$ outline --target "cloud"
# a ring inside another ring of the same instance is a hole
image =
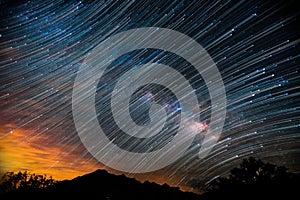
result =
[[[94,160],[79,143],[76,145],[72,144],[68,145],[64,144],[58,145],[52,145],[55,140],[47,135],[42,134],[34,136],[33,135],[31,130],[19,129],[13,131],[8,135],[6,135],[0,139],[0,168],[1,172],[27,170],[33,173],[40,173],[53,176],[56,180],[69,179],[88,173],[100,168],[104,167]],[[4,135],[3,132],[8,127],[1,127],[1,135]]]

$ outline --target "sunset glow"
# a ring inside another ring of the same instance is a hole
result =
[[[51,143],[46,143],[51,139],[43,135],[32,136],[32,131],[22,129],[18,129],[3,137],[0,141],[0,153],[1,173],[9,171],[17,172],[26,170],[32,173],[42,174],[46,174],[53,177],[55,180],[71,179],[77,176],[89,173],[101,167],[98,163],[98,165],[84,158],[78,156],[81,152],[80,147],[65,146],[61,147],[52,145]]]

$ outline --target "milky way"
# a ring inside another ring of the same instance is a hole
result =
[[[165,181],[174,185],[189,185],[189,181],[194,178],[202,179],[204,183],[217,176],[226,174],[244,158],[251,156],[270,162],[288,167],[293,172],[300,173],[300,87],[300,46],[299,12],[293,1],[136,1],[82,1],[35,1],[1,2],[0,35],[1,52],[0,57],[0,113],[1,139],[8,137],[18,130],[26,128],[26,140],[42,137],[43,141],[37,147],[47,151],[47,147],[56,146],[63,150],[68,147],[68,154],[76,154],[78,148],[82,149],[77,156],[89,162],[96,162],[82,144],[74,124],[72,112],[72,92],[75,79],[83,61],[95,47],[105,40],[121,32],[133,29],[147,27],[159,27],[174,30],[184,34],[196,41],[207,51],[219,70],[225,87],[227,103],[226,110],[226,117],[223,130],[216,144],[207,157],[200,159],[197,154],[210,123],[212,108],[208,88],[203,77],[195,72],[191,64],[179,56],[161,49],[142,49],[128,53],[115,60],[99,81],[95,98],[98,120],[107,132],[107,136],[117,145],[129,151],[140,152],[154,151],[171,141],[176,131],[182,108],[173,92],[160,85],[145,85],[132,94],[129,108],[131,117],[140,126],[150,124],[149,110],[154,102],[163,107],[168,117],[164,130],[158,138],[153,138],[148,141],[127,139],[121,136],[108,108],[107,104],[120,74],[150,62],[171,66],[188,79],[196,94],[200,107],[200,117],[193,121],[190,128],[199,132],[185,155],[172,164],[162,169]],[[57,154],[57,160],[67,156]],[[144,175],[151,180],[151,174]],[[54,162],[47,167],[55,167]],[[131,142],[138,144],[127,144]]]

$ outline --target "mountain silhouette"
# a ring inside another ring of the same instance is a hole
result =
[[[3,197],[11,198],[16,197],[29,198],[33,199],[37,198],[58,198],[64,196],[68,198],[94,198],[101,200],[108,200],[131,199],[133,200],[138,199],[165,199],[180,200],[199,199],[199,195],[189,192],[184,192],[176,187],[171,187],[167,184],[161,185],[152,182],[146,181],[142,183],[133,178],[129,178],[124,175],[117,175],[111,174],[104,170],[96,170],[94,172],[68,180],[59,181],[53,185],[46,188],[40,189],[21,191],[16,191],[3,194]]]
[[[104,170],[97,170],[91,173],[77,177],[71,180],[56,181],[51,178],[41,175],[30,174],[28,171],[18,173],[8,172],[0,185],[0,199],[13,199],[17,198],[26,199],[42,199],[81,198],[95,198],[101,200],[113,200],[128,199],[135,200],[139,199],[148,200],[152,199],[163,200],[187,200],[238,199],[290,199],[297,195],[300,182],[300,175],[288,172],[287,168],[268,163],[265,163],[258,159],[251,157],[243,160],[239,166],[232,169],[227,177],[219,177],[210,181],[204,194],[200,195],[194,193],[181,191],[178,187],[171,187],[166,184],[160,185],[156,183],[147,181],[142,183],[135,179],[120,175],[111,174]],[[197,179],[190,183],[192,188],[200,190],[203,185],[203,181]]]

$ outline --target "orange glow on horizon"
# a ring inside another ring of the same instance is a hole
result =
[[[30,131],[21,129],[10,131],[10,134],[3,136],[3,133],[0,134],[2,136],[0,140],[0,173],[2,174],[9,171],[17,172],[26,170],[32,173],[41,174],[46,174],[47,176],[51,176],[56,180],[71,179],[84,174],[89,173],[103,167],[92,161],[90,161],[85,158],[79,157],[73,146],[52,146],[43,142],[47,140],[44,135],[40,135],[32,137],[29,137]]]
[[[118,175],[124,174],[128,177],[137,179],[138,181],[143,182],[147,180],[151,182],[155,182],[161,185],[165,183],[171,186],[178,187],[177,185],[173,185],[168,179],[168,174],[163,170],[159,170],[155,172],[133,174],[117,171],[106,167],[100,163],[88,156],[86,150],[76,143],[68,145],[58,144],[53,145],[53,141],[59,140],[56,138],[51,138],[45,134],[35,134],[35,132],[30,130],[20,129],[15,130],[13,125],[6,125],[1,127],[0,132],[0,180],[4,172],[17,172],[26,170],[31,173],[40,174],[46,174],[48,177],[51,176],[56,180],[68,180],[93,172],[98,169],[104,169],[113,174]],[[184,191],[189,191],[189,188],[187,188],[180,186],[180,189]],[[8,130],[13,130],[7,134]],[[51,141],[48,143],[45,141]]]

